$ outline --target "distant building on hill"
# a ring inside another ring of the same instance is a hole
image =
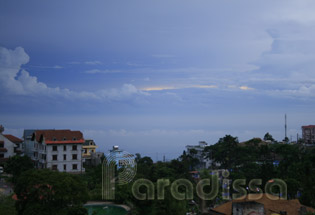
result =
[[[315,144],[315,125],[309,125],[307,126],[302,126],[302,137],[305,143],[308,144]]]
[[[84,142],[82,147],[83,149],[83,157],[87,157],[91,156],[91,153],[95,153],[96,152],[96,148],[97,148],[99,147],[95,144],[94,140],[88,139],[89,140],[85,140],[85,142]]]
[[[186,146],[187,152],[190,155],[195,158],[199,160],[199,164],[197,165],[197,169],[206,169],[210,167],[212,163],[211,159],[207,158],[204,154],[204,150],[205,148],[208,144],[204,141],[199,141],[199,144],[197,145],[188,145]]]
[[[82,155],[84,160],[84,164],[91,166],[96,166],[100,164],[101,164],[102,158],[104,157],[104,153],[100,152],[96,152],[96,148],[98,148],[99,147],[95,144],[94,140],[88,139],[87,141],[86,139],[82,147],[83,149],[83,153]]]

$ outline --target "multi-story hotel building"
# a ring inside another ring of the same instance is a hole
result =
[[[83,150],[82,146],[85,141],[83,135],[80,131],[62,130],[35,130],[32,135],[32,138],[26,143],[32,145],[25,147],[29,149],[32,148],[32,155],[31,157],[34,161],[36,168],[48,168],[53,170],[57,170],[61,172],[79,173],[84,171],[82,164],[82,156]]]

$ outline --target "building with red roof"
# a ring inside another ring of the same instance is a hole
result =
[[[31,157],[35,164],[36,168],[48,168],[53,170],[57,170],[61,172],[79,173],[85,170],[82,165],[83,160],[82,157],[82,146],[85,141],[83,135],[81,131],[73,131],[68,129],[58,130],[52,129],[47,130],[33,130],[33,133],[29,136],[31,136],[25,143],[28,150],[27,155]]]
[[[23,140],[10,134],[3,134],[4,129],[3,126],[0,126],[0,163],[5,162],[9,158],[17,154],[21,154],[22,152],[22,144]]]
[[[246,214],[269,215],[281,215],[310,214],[315,212],[315,209],[305,206],[300,203],[298,199],[287,200],[278,198],[276,201],[270,198],[265,194],[251,194],[242,199],[232,200],[214,208],[209,211],[209,213],[204,214],[221,215],[231,215]]]

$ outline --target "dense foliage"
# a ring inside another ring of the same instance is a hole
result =
[[[280,178],[286,182],[288,190],[288,199],[299,198],[302,204],[315,207],[315,187],[314,183],[315,177],[315,147],[308,147],[298,144],[293,145],[275,142],[272,144],[263,143],[258,137],[241,144],[238,142],[237,138],[227,135],[219,140],[216,144],[210,146],[205,149],[207,156],[222,164],[220,168],[226,168],[231,172],[230,179],[246,179],[247,183],[252,179],[262,179],[264,185],[269,180],[275,178]],[[265,136],[265,140],[274,140],[268,132]]]
[[[26,171],[34,168],[33,165],[34,167],[32,160],[27,156],[12,156],[14,157],[10,157],[8,161],[5,164],[5,172],[13,175],[12,180],[14,183],[18,180],[18,178],[22,173]]]
[[[12,198],[12,196],[7,196],[0,194],[0,215],[16,215],[17,213],[15,207],[15,202]]]
[[[80,178],[79,176],[66,173],[61,173],[45,169],[43,170],[30,170],[21,174],[16,183],[14,190],[17,196],[16,207],[19,215],[31,215],[35,214],[48,215],[58,214],[63,215],[73,215],[71,214],[82,215],[87,214],[86,210],[82,206],[88,199],[88,195],[86,186]]]

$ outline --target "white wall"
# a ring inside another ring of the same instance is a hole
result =
[[[71,173],[81,172],[81,164],[82,156],[81,158],[82,152],[82,146],[81,144],[75,144],[76,146],[77,145],[77,150],[72,150],[72,147],[74,144],[65,144],[66,148],[67,148],[65,152],[63,143],[62,145],[57,145],[57,151],[53,151],[53,145],[46,145],[46,157],[47,165],[46,167],[51,169],[53,165],[57,165],[57,167],[58,171],[63,172],[73,172]],[[77,159],[73,161],[72,156],[73,154],[77,154]],[[75,171],[73,168],[73,164],[77,164],[77,168]],[[53,160],[53,155],[57,155],[57,160]],[[66,160],[64,160],[64,155],[66,155]],[[66,165],[66,170],[64,170],[64,165]],[[84,171],[83,167],[82,170]]]
[[[4,152],[4,158],[8,158],[13,156],[15,155],[14,150],[15,144],[9,140],[4,136],[1,133],[0,136],[0,141],[4,141],[4,148],[8,149],[7,150],[7,152]]]

